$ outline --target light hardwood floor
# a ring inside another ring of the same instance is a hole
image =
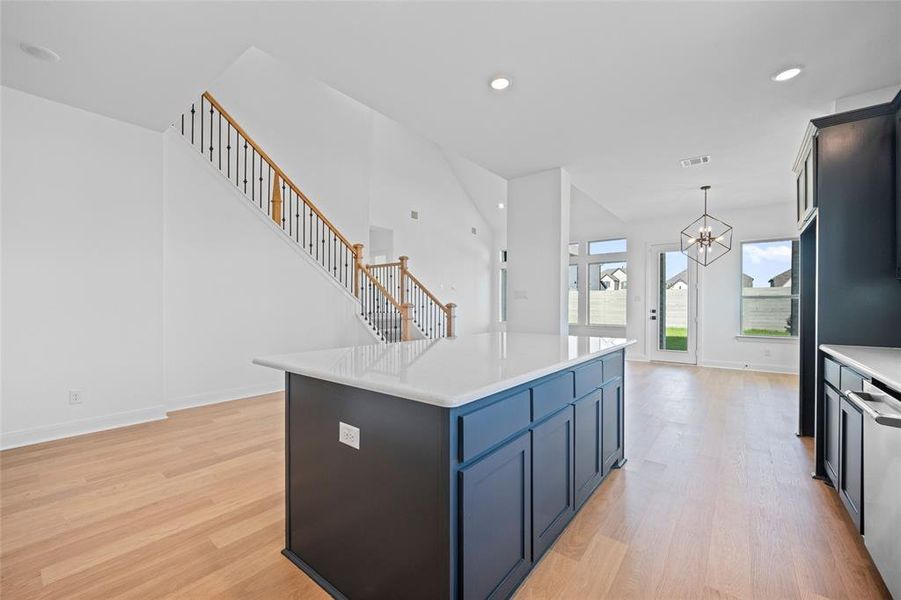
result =
[[[812,478],[811,440],[795,438],[796,386],[795,377],[688,367],[627,363],[627,465],[605,481],[516,594],[518,598],[885,598],[889,596],[834,493]],[[0,594],[5,600],[36,598],[328,598],[317,586],[279,554],[283,543],[283,399],[276,394],[172,413],[168,420],[0,453]]]

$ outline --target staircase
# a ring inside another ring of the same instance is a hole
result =
[[[391,342],[454,337],[456,304],[443,304],[408,269],[408,257],[403,256],[395,263],[365,264],[363,260],[363,244],[350,242],[322,213],[289,177],[247,133],[208,91],[172,126],[206,159],[243,193],[249,201],[268,216],[280,229],[338,282],[345,292],[353,296],[359,304],[361,317],[382,342]]]

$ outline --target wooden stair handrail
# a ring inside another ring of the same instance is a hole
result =
[[[293,191],[298,197],[302,199],[326,226],[348,247],[353,251],[354,246],[338,229],[310,200],[288,176],[245,130],[236,121],[209,92],[205,91],[202,96],[211,103],[232,126],[256,151],[260,156]]]
[[[245,156],[244,167],[243,194],[247,195],[247,151],[248,145],[260,160],[260,208],[262,208],[263,190],[263,162],[270,168],[271,188],[270,197],[267,201],[267,213],[282,230],[291,235],[290,217],[287,222],[289,226],[286,231],[284,215],[287,201],[287,211],[291,213],[294,198],[290,193],[286,198],[283,190],[286,186],[299,202],[303,201],[303,211],[309,209],[311,226],[313,214],[317,219],[317,238],[322,225],[322,253],[326,251],[326,230],[332,241],[343,243],[344,279],[338,273],[341,266],[337,254],[333,255],[330,243],[327,266],[325,256],[320,260],[318,242],[315,258],[347,288],[347,257],[352,258],[353,263],[351,288],[353,295],[364,308],[376,301],[377,297],[372,295],[364,296],[363,276],[367,277],[377,292],[385,298],[401,317],[401,340],[410,340],[419,318],[416,306],[408,301],[415,285],[418,301],[425,298],[432,315],[444,314],[445,332],[438,331],[437,336],[455,337],[455,303],[449,303],[445,305],[408,270],[408,257],[400,256],[399,261],[376,264],[363,264],[363,244],[352,244],[246,131],[209,91],[204,91],[201,97],[200,137],[201,153],[205,155],[203,119],[204,100],[210,103],[210,133],[209,160],[213,163],[213,109],[219,112],[219,170],[226,174],[222,169],[222,133],[221,122],[224,117],[228,125],[235,130],[236,144],[242,137]],[[194,146],[194,123],[195,107],[191,104],[190,141]],[[240,188],[238,180],[239,166],[237,162],[240,148],[236,147],[235,184]],[[181,120],[181,134],[186,137],[185,126],[185,113]],[[395,278],[397,282],[397,297],[385,285],[395,286]],[[252,183],[250,199],[256,203],[256,196]],[[433,321],[429,326],[428,338],[433,336]],[[312,228],[309,251],[313,255]],[[369,317],[370,324],[380,330],[378,325]],[[385,332],[381,330],[380,334],[383,340],[387,340]],[[394,277],[393,269],[398,269],[398,277]],[[389,270],[387,275],[379,270]],[[379,278],[386,279],[384,285]],[[230,164],[228,157],[225,165]],[[339,250],[336,244],[335,253]]]
[[[413,275],[409,271],[405,274],[442,310],[446,313],[448,312],[447,306],[439,301],[430,290],[426,287]]]

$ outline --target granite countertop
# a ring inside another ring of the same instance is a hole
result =
[[[635,340],[590,336],[563,336],[544,334],[505,333],[487,333],[461,336],[453,339],[424,340],[387,344],[378,344],[312,351],[254,358],[255,364],[443,407],[457,407],[634,344]]]
[[[901,392],[901,348],[840,345],[824,345],[819,348],[824,352],[833,356],[842,362],[869,376],[882,382],[897,391]]]

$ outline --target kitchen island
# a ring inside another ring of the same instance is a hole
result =
[[[616,338],[498,333],[353,347],[258,358],[253,362],[286,372],[286,546],[283,553],[336,598],[502,598],[509,597],[609,472],[624,463],[624,348],[635,342]]]

